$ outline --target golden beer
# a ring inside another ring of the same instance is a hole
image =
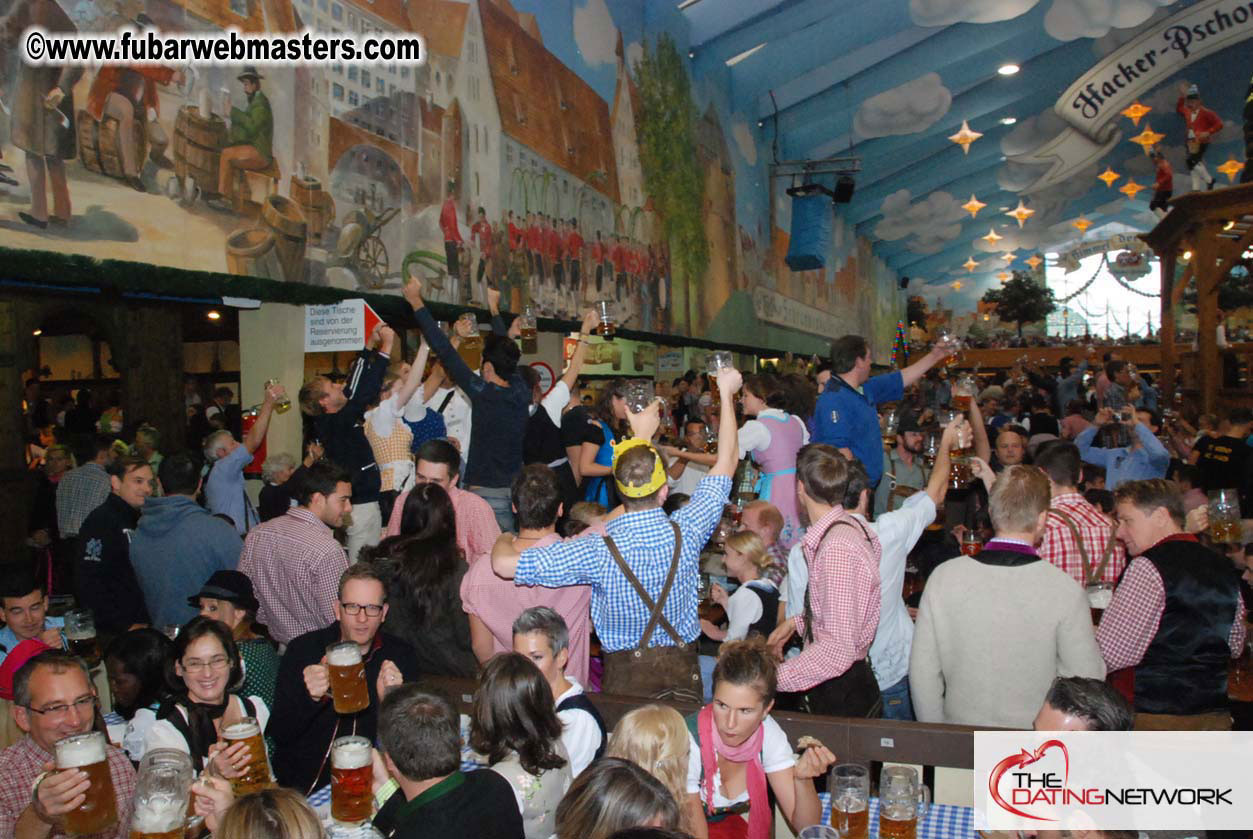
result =
[[[83,659],[89,667],[94,667],[99,664],[101,657],[100,645],[94,632],[88,636],[71,636],[67,634],[67,643],[69,651],[74,655]]]
[[[333,742],[331,752],[331,815],[336,822],[355,823],[367,821],[371,817],[373,797],[372,788],[372,753],[370,741],[363,737],[351,736],[338,738]]]
[[[369,707],[370,700],[365,675],[365,668],[359,647],[353,642],[344,642],[333,645],[327,649],[326,660],[334,708],[337,714],[355,714]]]
[[[866,801],[851,797],[845,797],[832,804],[830,826],[839,832],[841,839],[868,839],[869,812]]]
[[[1242,526],[1239,520],[1225,519],[1211,519],[1209,526],[1210,538],[1217,544],[1235,544],[1240,542],[1242,538]]]
[[[534,326],[523,326],[520,331],[521,341],[521,348],[523,353],[532,354],[537,352],[537,328]]]
[[[70,835],[88,835],[104,831],[116,825],[118,821],[117,807],[114,789],[108,765],[105,734],[99,732],[91,732],[65,738],[55,743],[56,765],[59,770],[77,768],[88,774],[89,786],[85,794],[85,801],[75,810],[65,814],[65,832]]]
[[[275,786],[260,726],[254,717],[243,717],[238,721],[223,728],[220,734],[229,747],[238,742],[248,743],[249,761],[240,774],[231,780],[235,796],[238,797]]]
[[[951,404],[954,409],[964,413],[969,412],[972,400],[972,396],[968,394],[953,393],[951,397]]]
[[[132,828],[130,832],[130,839],[183,839],[185,827],[181,824],[176,828],[161,832],[143,831]]]
[[[885,448],[889,449],[895,447],[897,440],[897,434],[893,433],[894,434],[882,434],[882,441]]]
[[[896,818],[892,815],[903,815],[897,812],[891,815],[881,809],[879,825],[879,839],[916,839],[917,818],[914,814],[907,817]]]
[[[973,447],[952,449],[951,455],[949,485],[950,489],[960,489],[966,487],[973,478],[973,470],[970,459],[973,452]]]

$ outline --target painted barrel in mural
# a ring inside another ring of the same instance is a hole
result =
[[[218,182],[220,155],[227,139],[227,125],[221,117],[212,114],[208,119],[201,117],[197,106],[185,105],[180,109],[176,118],[172,144],[175,173],[180,179],[193,178],[206,192],[215,189]]]
[[[109,116],[98,122],[87,110],[79,110],[76,117],[79,160],[90,171],[121,178],[125,174],[119,144],[120,140],[119,121]],[[134,158],[139,164],[145,159],[147,148],[147,137],[144,123],[137,117],[134,121]]]
[[[324,190],[320,181],[315,178],[292,175],[290,179],[290,193],[292,200],[298,204],[305,218],[307,225],[307,233],[310,240],[320,242],[325,231],[334,221],[335,203],[329,192]]]
[[[291,199],[278,195],[269,195],[263,205],[261,215],[261,221],[265,228],[273,234],[274,244],[282,269],[284,279],[288,281],[299,281],[303,279],[307,228],[306,220],[299,205]]]
[[[283,279],[283,269],[276,246],[275,237],[270,230],[262,228],[241,229],[231,234],[226,241],[227,268],[229,273],[278,280]]]

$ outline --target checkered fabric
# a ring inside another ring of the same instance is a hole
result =
[[[1064,493],[1053,498],[1047,519],[1045,532],[1039,551],[1039,556],[1067,573],[1081,585],[1086,585],[1083,575],[1081,555],[1072,531],[1058,512],[1065,514],[1073,521],[1081,539],[1093,571],[1100,565],[1107,544],[1112,537],[1115,526],[1078,493]],[[1110,558],[1100,578],[1104,582],[1116,583],[1126,564],[1126,552],[1121,542],[1115,539]]]
[[[976,835],[974,831],[974,808],[941,804],[932,805],[926,817],[917,828],[917,839],[971,839]],[[869,806],[869,835],[877,837],[879,828],[879,798],[871,798]],[[827,792],[819,795],[822,806],[822,817],[821,824],[829,824],[831,812],[830,796]]]

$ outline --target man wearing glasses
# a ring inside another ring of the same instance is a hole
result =
[[[420,675],[415,655],[409,643],[381,630],[388,610],[385,584],[369,564],[359,563],[348,568],[340,578],[337,601],[334,607],[336,622],[293,639],[280,662],[273,713],[265,733],[274,741],[274,770],[279,783],[308,793],[330,782],[329,748],[333,739],[353,734],[375,740],[378,704],[384,690]],[[337,715],[330,695],[326,651],[329,646],[343,642],[355,643],[361,651],[370,703],[366,710],[350,715]]]
[[[0,754],[0,835],[17,839],[41,839],[64,836],[64,816],[82,804],[90,782],[81,769],[54,771],[54,744],[63,738],[92,731],[97,699],[83,661],[60,650],[47,650],[31,658],[15,673],[13,719],[26,736]],[[128,837],[136,783],[135,771],[124,753],[110,745],[106,750],[119,818],[116,826],[96,837]]]

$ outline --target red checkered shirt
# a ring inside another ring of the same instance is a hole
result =
[[[0,786],[0,837],[14,837],[17,822],[32,801],[32,791],[35,780],[44,770],[44,764],[54,762],[54,756],[43,750],[27,735],[13,745],[0,752],[0,778],[5,779]],[[125,753],[110,744],[107,748],[107,756],[119,820],[116,827],[99,833],[90,835],[90,839],[126,839],[130,834],[130,827],[136,783],[136,773]],[[52,828],[50,837],[63,837],[68,835],[58,828]]]
[[[1107,544],[1114,534],[1115,526],[1077,492],[1059,494],[1053,498],[1047,519],[1045,533],[1038,552],[1041,557],[1068,574],[1082,586],[1087,583],[1083,576],[1081,555],[1071,529],[1055,511],[1061,511],[1073,521],[1085,548],[1093,571],[1099,566]],[[1109,561],[1099,579],[1111,583],[1116,582],[1126,563],[1126,552],[1121,542],[1114,538],[1114,547]]]
[[[1097,641],[1109,672],[1138,665],[1155,637],[1165,610],[1166,598],[1163,581],[1155,566],[1147,559],[1139,557],[1130,562],[1109,606],[1104,612],[1097,630]],[[1247,632],[1245,622],[1246,606],[1242,595],[1238,595],[1238,602],[1228,640],[1233,659],[1243,652]]]
[[[349,564],[344,549],[334,538],[333,531],[306,507],[292,507],[283,515],[256,526],[246,536],[238,569],[251,579],[260,605],[258,617],[276,641],[284,645],[304,633],[323,628],[335,621],[334,606],[337,600],[340,577]]]
[[[801,653],[779,665],[778,688],[788,692],[804,691],[843,674],[854,664],[867,656],[878,625],[881,600],[879,570],[881,548],[877,535],[852,517],[841,507],[835,507],[807,530],[803,545],[809,571],[808,591],[813,620],[813,640],[805,644]],[[793,618],[798,632],[805,635],[804,614]],[[853,526],[839,525],[827,530],[836,520],[845,520]]]
[[[454,512],[457,544],[462,551],[467,563],[474,564],[479,558],[489,558],[496,541],[501,534],[501,530],[490,505],[476,494],[453,486],[448,491]],[[406,490],[397,497],[387,524],[385,536],[399,535],[404,505],[411,490]]]

